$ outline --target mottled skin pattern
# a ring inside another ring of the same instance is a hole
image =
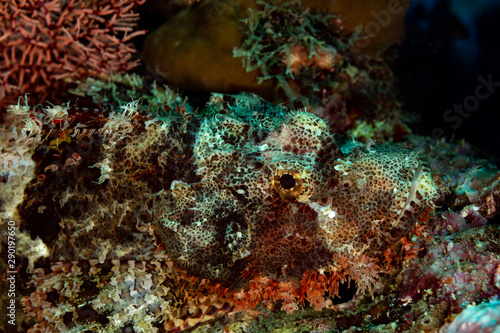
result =
[[[338,182],[332,166],[318,164],[319,155],[326,160],[334,160],[337,149],[325,124],[314,116],[299,112],[287,117],[279,130],[262,126],[253,126],[234,116],[218,115],[204,121],[198,133],[194,149],[197,167],[196,172],[201,178],[200,182],[192,184],[177,182],[172,184],[173,205],[163,220],[157,222],[157,226],[168,253],[184,268],[196,275],[223,281],[235,280],[248,263],[256,265],[268,275],[275,276],[285,272],[282,265],[290,264],[295,257],[294,269],[289,268],[287,273],[300,277],[317,257],[327,261],[329,253],[319,235],[316,212],[303,202],[326,197],[328,188],[324,185]],[[275,176],[282,172],[301,177],[300,190],[289,196],[276,192],[282,188]],[[280,123],[269,118],[270,123]],[[265,258],[274,257],[273,261]]]
[[[324,293],[337,294],[339,282],[349,278],[356,283],[359,292],[372,292],[378,286],[385,252],[413,228],[422,211],[433,206],[436,188],[431,175],[417,154],[409,149],[393,146],[371,147],[351,141],[339,146],[325,121],[305,111],[291,112],[254,97],[213,95],[200,117],[178,106],[176,112],[159,119],[134,102],[121,107],[120,111],[89,115],[58,107],[36,116],[43,120],[33,126],[29,135],[35,135],[36,166],[33,178],[26,187],[24,201],[18,208],[22,227],[33,237],[47,235],[43,240],[50,250],[50,267],[38,268],[31,278],[32,293],[23,299],[24,310],[38,322],[31,331],[73,331],[96,330],[115,332],[130,328],[138,332],[183,330],[225,312],[254,306],[263,300],[283,301],[282,309],[291,312],[306,300],[318,310],[326,306]],[[19,108],[11,113],[21,122],[31,116]],[[66,138],[66,143],[57,143],[60,137]],[[91,144],[91,150],[78,150]]]
[[[161,220],[156,221],[157,232],[168,253],[177,264],[195,276],[209,278],[231,287],[241,286],[241,271],[248,267],[262,275],[283,280],[300,278],[308,270],[328,270],[335,266],[334,253],[360,264],[375,261],[383,251],[410,231],[422,210],[431,205],[436,193],[432,178],[415,152],[408,149],[390,146],[382,147],[367,147],[352,143],[344,146],[345,154],[338,148],[333,135],[324,121],[307,112],[294,112],[274,115],[242,106],[230,108],[222,102],[215,101],[212,105],[219,113],[204,120],[197,135],[194,150],[196,173],[201,179],[195,183],[173,182],[171,188],[173,203]],[[362,288],[372,288],[362,282]]]

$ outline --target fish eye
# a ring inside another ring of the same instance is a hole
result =
[[[283,189],[288,190],[292,189],[296,184],[295,178],[292,175],[288,174],[283,174],[280,178],[280,185]]]
[[[283,170],[279,170],[274,177],[272,181],[272,185],[276,192],[281,196],[287,198],[296,198],[302,193],[304,184],[301,176],[297,171]]]

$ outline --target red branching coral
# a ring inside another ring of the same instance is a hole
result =
[[[146,0],[104,0],[94,1],[72,0],[51,0],[47,1],[27,0],[11,0],[0,3],[0,95],[0,99],[5,103],[28,91],[42,101],[46,98],[50,87],[66,79],[74,79],[86,74],[128,70],[138,65],[138,60],[132,60],[133,46],[128,42],[134,37],[145,33],[145,31],[133,31],[139,16],[132,9]]]

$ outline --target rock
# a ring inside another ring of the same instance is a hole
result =
[[[171,83],[183,89],[223,92],[247,91],[256,93],[262,96],[268,95],[272,86],[269,81],[259,85],[256,79],[258,72],[246,72],[241,63],[241,59],[233,58],[233,48],[241,44],[241,40],[243,36],[243,27],[239,21],[247,16],[246,8],[256,8],[254,0],[243,0],[238,7],[217,7],[217,1],[206,1],[194,9],[180,13],[149,35],[145,42],[143,50],[143,56],[147,65],[163,76]]]

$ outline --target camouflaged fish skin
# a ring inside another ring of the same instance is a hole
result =
[[[437,191],[431,173],[415,151],[397,146],[369,146],[350,141],[339,146],[325,121],[305,111],[289,111],[249,95],[227,96],[214,94],[201,115],[183,111],[156,118],[134,103],[124,106],[121,111],[83,116],[66,108],[55,118],[64,128],[50,130],[47,123],[40,124],[38,146],[34,152],[37,162],[34,180],[27,186],[25,200],[19,208],[22,221],[34,237],[38,232],[34,222],[37,218],[54,227],[53,235],[44,240],[52,250],[50,260],[72,262],[52,265],[52,270],[39,271],[31,280],[36,292],[24,299],[25,309],[39,321],[32,330],[104,329],[114,332],[127,326],[145,332],[187,328],[214,317],[221,311],[236,310],[259,282],[281,285],[282,294],[267,297],[276,300],[291,295],[285,302],[292,311],[305,296],[318,309],[325,305],[321,294],[314,296],[300,289],[307,277],[329,276],[334,286],[347,277],[357,283],[359,293],[378,288],[384,251],[413,229],[422,212],[432,207]],[[87,154],[74,152],[85,143],[95,148]],[[78,266],[87,259],[93,259],[89,268],[81,271]],[[67,140],[63,143],[53,139],[61,136]]]
[[[193,147],[195,171],[200,180],[192,183],[176,181],[171,184],[172,205],[155,225],[166,250],[176,263],[193,275],[209,278],[230,286],[239,286],[238,277],[243,269],[249,266],[267,276],[279,279],[299,278],[309,269],[327,269],[333,265],[332,255],[339,252],[355,261],[364,256],[376,258],[384,248],[410,231],[415,220],[425,208],[431,206],[437,192],[430,173],[416,153],[408,149],[395,146],[368,147],[354,144],[348,154],[342,153],[326,123],[314,115],[301,111],[273,115],[259,112],[243,106],[246,101],[240,101],[234,106],[227,108],[222,103],[213,106],[219,109],[218,113],[202,122]]]

